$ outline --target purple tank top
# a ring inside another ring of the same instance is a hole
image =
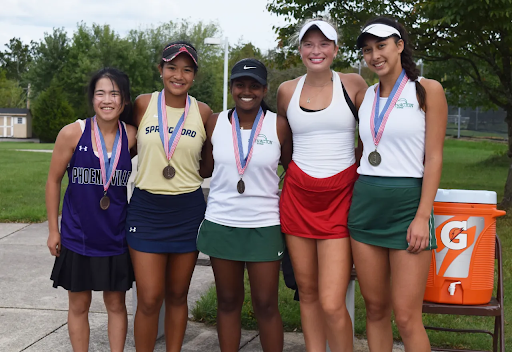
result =
[[[120,158],[107,193],[111,203],[107,210],[101,210],[99,202],[103,195],[103,189],[99,159],[94,153],[91,138],[91,117],[86,122],[84,131],[67,168],[68,180],[68,185],[63,202],[61,226],[61,241],[63,246],[81,255],[97,257],[123,254],[127,249],[125,233],[125,226],[127,203],[127,183],[132,171],[131,160],[126,132],[122,127],[122,148]]]

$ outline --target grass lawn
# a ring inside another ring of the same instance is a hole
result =
[[[0,150],[13,149],[27,149],[48,150],[53,150],[54,144],[55,143],[44,143],[22,142],[11,142],[8,141],[4,142],[0,142]]]
[[[509,160],[506,155],[507,144],[485,141],[470,141],[451,139],[445,141],[443,173],[440,188],[487,190],[498,192],[498,201],[502,196],[509,166]],[[503,252],[503,268],[505,291],[505,316],[510,317],[512,313],[512,301],[510,293],[512,289],[512,260],[506,255],[512,251],[512,215],[508,215],[502,218],[498,218],[497,230],[502,242]],[[449,346],[457,348],[483,349],[491,350],[491,337],[485,335],[444,333],[440,332],[428,332],[433,346]],[[424,315],[424,321],[425,325],[466,328],[471,327],[492,330],[493,318],[467,317],[460,317],[444,315]],[[285,287],[281,279],[279,291],[279,302],[284,325],[287,331],[300,330],[300,314],[298,302],[293,301],[293,292]],[[215,325],[216,313],[216,298],[214,286],[201,299],[193,312],[195,320]],[[356,284],[355,321],[355,330],[357,336],[365,336],[365,306]],[[242,324],[246,329],[256,329],[256,323],[251,305],[249,287],[246,279],[246,298],[244,302]],[[512,350],[512,332],[506,320],[505,327],[506,350]],[[399,340],[398,331],[394,327],[394,337]]]
[[[461,128],[460,133],[460,137],[469,137],[487,139],[506,140],[507,136],[507,132],[499,132],[481,131],[467,130]],[[455,126],[447,127],[446,135],[449,136],[457,137],[458,131],[456,124]]]
[[[10,142],[1,142],[0,147],[0,222],[39,222],[46,221],[47,217],[45,205],[45,186],[52,153],[47,153],[31,152],[8,150],[11,149],[53,149],[53,144],[22,143]],[[67,184],[67,177],[63,179],[62,196]]]

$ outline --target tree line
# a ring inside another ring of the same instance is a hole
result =
[[[192,23],[183,20],[145,29],[136,29],[129,31],[127,35],[121,36],[108,25],[103,25],[80,23],[71,36],[62,28],[55,28],[52,33],[46,33],[40,42],[22,43],[19,38],[12,38],[4,51],[0,53],[0,107],[24,108],[28,98],[31,103],[31,111],[34,118],[34,133],[43,141],[52,143],[61,127],[79,118],[84,119],[92,114],[86,96],[86,86],[92,73],[103,67],[116,67],[127,73],[130,79],[132,100],[140,94],[162,89],[162,83],[157,66],[160,61],[163,48],[168,42],[176,40],[189,40],[198,51],[200,67],[190,92],[197,99],[206,103],[216,112],[221,111],[223,95],[223,65],[224,55],[222,47],[204,44],[204,39],[210,37],[222,37],[221,29],[214,23]],[[251,43],[233,43],[229,48],[229,69],[239,60],[248,57],[254,57],[266,63],[269,70],[269,93],[266,100],[270,107],[275,108],[275,94],[280,82],[304,74],[304,69],[300,66],[285,68],[279,68],[273,64],[273,50],[263,53]],[[228,106],[234,105],[229,98]]]
[[[316,16],[328,16],[337,24],[343,37],[340,43],[340,54],[334,63],[334,69],[349,72],[357,72],[357,62],[362,58],[355,47],[355,40],[365,21],[377,15],[391,15],[403,23],[409,30],[416,57],[425,63],[424,75],[442,82],[450,104],[462,107],[489,109],[501,108],[507,113],[509,157],[512,157],[512,0],[404,0],[400,1],[364,0],[269,0],[267,11],[285,17],[288,23],[277,29],[278,37],[275,48],[263,53],[251,44],[238,43],[230,46],[229,68],[240,58],[254,57],[263,61],[269,69],[269,93],[266,99],[270,107],[275,109],[275,93],[280,83],[305,73],[297,53],[297,44],[290,40],[297,29],[297,22]],[[196,47],[200,56],[200,69],[190,93],[217,111],[222,109],[223,59],[222,48],[203,44],[206,37],[220,37],[222,33],[217,24],[200,22],[192,24],[186,21],[172,21],[153,28],[132,30],[123,38],[109,26],[79,24],[70,39],[64,29],[57,28],[46,34],[41,41],[25,44],[15,37],[6,45],[7,50],[0,52],[0,107],[23,107],[30,82],[30,96],[33,102],[34,127],[44,140],[54,140],[54,134],[42,137],[49,125],[62,127],[64,121],[55,122],[56,116],[74,114],[70,120],[90,116],[85,95],[85,87],[90,73],[104,66],[115,66],[127,73],[131,81],[133,99],[139,94],[162,89],[157,66],[163,46],[171,40],[185,39],[191,41]],[[512,206],[512,166],[506,183],[503,207]],[[49,114],[39,109],[45,93],[55,111]],[[361,73],[370,85],[377,78],[364,68]]]

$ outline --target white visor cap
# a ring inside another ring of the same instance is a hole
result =
[[[310,28],[314,26],[318,27],[327,39],[332,40],[334,41],[337,46],[337,42],[338,36],[336,30],[328,23],[324,21],[319,20],[315,20],[315,21],[308,22],[308,23],[304,25],[299,34],[299,43],[301,42],[305,34]]]
[[[376,23],[377,24],[372,24],[364,28],[359,36],[357,40],[357,45],[360,49],[363,45],[363,38],[365,34],[370,34],[375,36],[379,38],[387,38],[393,35],[397,35],[400,39],[401,37],[400,32],[395,28],[386,24]]]

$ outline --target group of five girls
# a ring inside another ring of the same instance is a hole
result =
[[[379,83],[369,88],[359,75],[334,72],[330,67],[338,52],[338,34],[334,26],[322,19],[307,21],[298,34],[299,50],[307,75],[282,83],[277,92],[277,115],[263,102],[268,90],[266,67],[256,59],[244,59],[233,65],[229,86],[236,107],[214,115],[208,106],[187,95],[199,67],[196,49],[187,42],[172,42],[164,48],[159,68],[164,87],[162,91],[139,96],[131,108],[128,77],[116,69],[102,69],[90,81],[89,98],[96,116],[64,127],[57,138],[47,185],[49,228],[48,247],[56,259],[52,275],[53,284],[69,291],[69,334],[74,351],[87,351],[89,336],[88,314],[92,291],[103,291],[108,315],[108,332],[111,351],[123,351],[127,327],[125,293],[136,278],[138,302],[134,325],[136,351],[154,351],[160,308],[165,303],[166,351],[180,351],[187,322],[187,293],[199,250],[211,257],[218,299],[217,326],[220,348],[222,352],[239,351],[241,314],[244,297],[244,271],[247,267],[253,306],[258,323],[262,348],[266,352],[283,350],[283,329],[278,307],[278,284],[280,264],[286,245],[292,261],[300,298],[302,327],[307,352],[325,351],[327,342],[332,352],[352,350],[352,325],[344,300],[354,262],[367,310],[367,333],[371,351],[392,351],[391,316],[392,309],[407,352],[431,350],[421,319],[421,305],[430,262],[429,250],[436,247],[432,221],[432,207],[441,172],[443,139],[448,109],[441,84],[418,76],[405,28],[393,19],[380,17],[367,23],[356,41],[369,68],[379,76]],[[126,197],[126,184],[131,172],[130,151],[135,145],[139,156],[135,188],[128,206]],[[60,183],[67,169],[69,183],[64,199],[60,231],[58,225]],[[202,177],[212,177],[207,206],[201,188]],[[287,171],[281,196],[277,171],[279,162]],[[359,144],[354,148],[355,129],[359,120]]]

